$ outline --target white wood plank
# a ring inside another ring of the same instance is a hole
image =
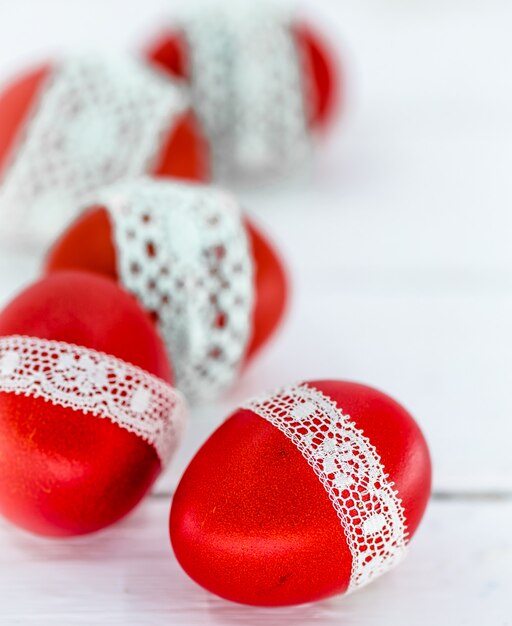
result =
[[[438,490],[473,491],[498,490],[512,492],[512,461],[509,444],[512,427],[512,399],[510,395],[510,374],[512,294],[468,292],[450,293],[427,284],[412,290],[372,284],[366,288],[354,284],[349,274],[347,281],[329,294],[328,280],[301,279],[296,286],[294,307],[280,336],[243,376],[234,392],[225,402],[193,411],[183,448],[159,488],[169,490],[175,483],[188,461],[207,435],[243,400],[266,389],[298,380],[336,378],[359,381],[382,389],[403,403],[417,419],[429,440],[434,462],[434,488]]]
[[[158,489],[170,492],[189,460],[207,436],[238,404],[249,396],[293,380],[328,377],[363,381],[387,391],[405,404],[418,419],[430,442],[435,464],[435,488],[439,490],[512,490],[512,464],[506,435],[511,429],[512,402],[509,392],[509,359],[512,343],[509,327],[512,316],[512,294],[482,282],[450,289],[450,279],[439,280],[426,275],[419,284],[402,277],[398,280],[384,272],[350,270],[337,277],[328,275],[318,279],[314,271],[297,273],[290,313],[281,335],[244,375],[232,394],[221,402],[194,410],[183,448]],[[4,302],[37,274],[37,261],[28,257],[0,256],[0,301]],[[475,464],[476,457],[485,461]]]
[[[506,66],[512,52],[509,30],[512,6],[504,0],[492,2],[477,0],[463,5],[457,0],[440,3],[365,0],[349,3],[334,1],[307,3],[310,13],[332,33],[345,58],[348,88],[347,111],[328,147],[319,154],[314,174],[297,183],[292,192],[289,184],[248,195],[247,205],[271,223],[294,264],[301,269],[383,268],[400,272],[404,270],[486,268],[511,269],[512,255],[509,243],[512,185],[508,171],[512,141],[512,77]],[[308,237],[315,245],[307,246]]]
[[[85,625],[161,626],[171,624],[175,626],[245,624],[299,624],[380,626],[385,623],[399,626],[443,624],[478,626],[483,624],[510,625],[510,590],[512,583],[512,546],[510,532],[512,521],[512,502],[433,502],[404,563],[372,585],[348,597],[339,597],[308,606],[265,610],[244,607],[221,600],[199,588],[181,571],[170,550],[167,533],[168,500],[152,499],[122,524],[98,535],[75,540],[58,542],[34,538],[0,524],[0,624]]]

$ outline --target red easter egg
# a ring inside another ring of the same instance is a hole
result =
[[[91,193],[98,188],[125,178],[145,174],[205,181],[210,178],[209,146],[200,123],[191,109],[182,85],[145,63],[131,58],[77,58],[62,58],[57,62],[31,70],[12,81],[0,95],[0,175],[3,185],[0,191],[0,230],[32,244],[45,244],[73,219]],[[69,213],[71,207],[76,208],[75,213]]]
[[[304,90],[310,99],[309,106],[309,124],[313,130],[323,130],[327,128],[332,119],[341,98],[341,75],[339,66],[329,45],[321,35],[307,23],[298,22],[293,25],[293,34],[302,56],[304,79]],[[179,30],[171,30],[158,38],[148,50],[148,58],[175,77],[190,79],[190,73],[188,65],[187,41]]]
[[[334,56],[324,38],[307,23],[283,14],[281,10],[269,5],[242,3],[235,5],[214,5],[176,21],[170,30],[160,37],[148,50],[147,55],[152,62],[172,76],[187,80],[190,85],[191,99],[212,146],[212,168],[215,176],[237,181],[271,177],[291,170],[305,160],[311,152],[312,137],[329,126],[338,107],[341,76]]]
[[[313,601],[361,587],[399,562],[425,511],[431,488],[431,467],[428,449],[420,429],[406,410],[383,393],[358,384],[335,381],[316,381],[284,388],[236,411],[206,442],[189,465],[174,495],[170,518],[170,533],[175,554],[186,572],[200,585],[224,598],[246,604],[270,606],[297,604]]]
[[[113,232],[112,220],[105,207],[93,207],[87,211],[70,226],[51,248],[47,256],[45,266],[47,273],[65,269],[80,269],[95,272],[122,282],[119,272],[120,259]],[[268,240],[248,219],[244,218],[243,223],[249,242],[249,246],[254,272],[253,285],[254,297],[252,307],[250,336],[244,352],[244,361],[247,362],[270,338],[277,328],[283,316],[287,299],[287,282],[284,270],[279,257]],[[197,185],[198,192],[208,191],[208,187]]]
[[[178,116],[162,140],[161,148],[152,172],[155,176],[171,176],[200,181],[209,179],[208,145],[196,116],[190,109]],[[0,176],[16,148],[16,141],[24,132],[46,82],[50,78],[52,70],[51,66],[44,66],[28,72],[12,81],[0,95]]]
[[[101,384],[105,389],[112,385],[112,365],[126,368],[130,376],[148,378],[159,388],[172,392],[173,374],[163,345],[147,315],[132,297],[109,280],[84,272],[62,272],[40,280],[16,297],[0,314],[0,513],[17,526],[37,534],[60,537],[93,532],[112,524],[130,512],[148,491],[161,471],[161,460],[154,446],[110,417],[111,405],[101,405],[105,410],[96,414],[72,408],[62,388],[49,387],[37,375],[59,376],[64,380],[67,371],[64,366],[72,353],[71,367],[84,367],[85,374],[71,391],[75,396],[87,388],[98,372],[109,372]],[[32,358],[30,354],[46,355],[48,362],[44,367],[34,361],[32,374],[40,387],[27,387],[27,380],[19,387],[8,387],[12,358],[21,356],[8,346],[27,343],[23,358]],[[56,348],[63,351],[62,360],[47,356]],[[95,368],[89,364],[97,359],[101,367]],[[127,395],[120,387],[115,393]],[[161,415],[166,421],[174,416]]]

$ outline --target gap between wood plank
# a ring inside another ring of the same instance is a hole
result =
[[[506,491],[445,491],[439,490],[432,493],[431,500],[439,502],[445,501],[476,502],[489,502],[512,501],[512,492]],[[155,500],[170,499],[174,493],[163,491],[158,491],[150,494],[149,498]]]

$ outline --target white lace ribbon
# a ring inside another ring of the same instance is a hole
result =
[[[168,463],[180,439],[186,417],[186,405],[182,395],[162,380],[135,366],[109,355],[90,349],[62,342],[18,335],[0,337],[0,391],[14,394],[40,398],[57,405],[109,420],[143,439],[155,449],[164,467]]]
[[[213,187],[148,179],[144,178],[132,182],[116,185],[97,196],[97,203],[107,208],[112,222],[117,255],[118,270],[122,283],[157,318],[161,334],[168,348],[175,373],[177,386],[191,400],[205,400],[216,396],[232,383],[237,374],[250,336],[253,304],[253,270],[249,244],[239,207],[233,197]]]
[[[218,3],[213,8],[209,6],[183,16],[181,29],[188,44],[192,97],[195,107],[212,143],[214,168],[217,176],[237,178],[280,173],[301,161],[309,153],[310,141],[307,122],[307,93],[302,62],[291,26],[291,19],[283,12],[260,2],[233,2],[227,6]]]
[[[187,100],[182,87],[136,60],[120,57],[77,57],[62,60],[52,68],[36,99],[31,116],[20,135],[4,174],[0,191],[0,231],[36,245],[48,243],[88,202],[91,192],[104,185],[151,170],[177,117],[187,107]]]
[[[341,522],[352,557],[352,567],[349,591],[359,588],[387,571],[401,560],[405,554],[408,537],[404,512],[400,498],[389,479],[376,448],[332,400],[310,385],[305,383],[297,385],[285,387],[267,396],[249,402],[245,407],[273,424],[293,442],[313,469],[322,483]]]

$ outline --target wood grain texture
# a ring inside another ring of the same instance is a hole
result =
[[[168,498],[148,500],[138,511],[122,524],[98,535],[66,542],[55,542],[24,535],[0,523],[0,586],[2,593],[0,624],[76,625],[172,626],[261,624],[286,625],[339,625],[356,626],[458,624],[479,626],[483,623],[503,626],[511,624],[508,596],[512,583],[512,545],[509,531],[512,524],[512,503],[503,501],[485,503],[445,501],[432,504],[403,564],[365,589],[346,597],[339,597],[315,604],[281,609],[255,609],[223,601],[201,589],[182,572],[172,554],[167,534]]]

